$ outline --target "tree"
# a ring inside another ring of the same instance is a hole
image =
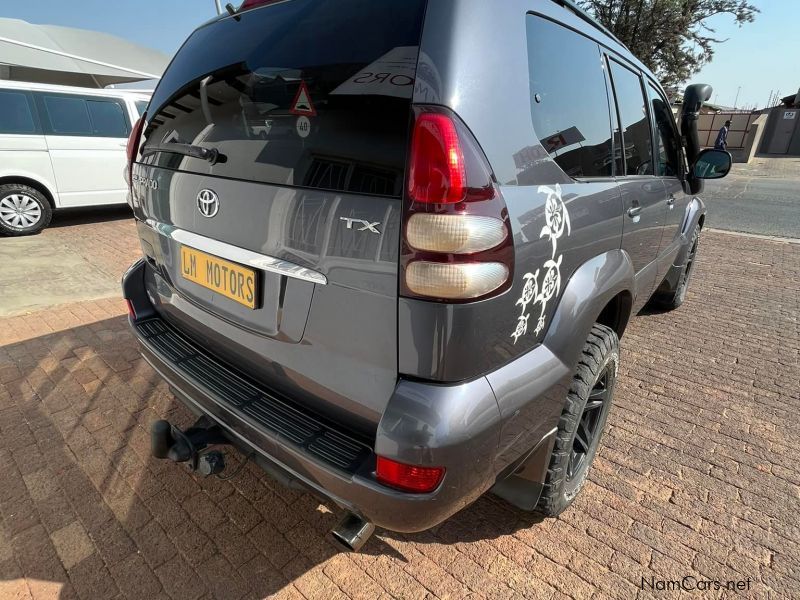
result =
[[[714,45],[728,41],[714,37],[715,31],[706,21],[715,15],[730,14],[739,26],[752,21],[760,10],[745,0],[580,0],[581,6],[613,33],[643,62],[658,75],[665,88],[674,88],[687,80],[705,64],[713,59]]]

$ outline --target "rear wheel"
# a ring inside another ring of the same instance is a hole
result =
[[[606,326],[595,324],[584,346],[579,363],[567,396],[567,400],[560,420],[542,494],[536,509],[546,516],[557,516],[571,504],[584,484],[598,447],[611,406],[619,361],[619,344],[617,334]]]
[[[39,232],[48,225],[52,216],[52,210],[49,203],[42,193],[31,187],[20,184],[6,184],[0,186],[0,234],[8,236],[16,236],[31,235]]]

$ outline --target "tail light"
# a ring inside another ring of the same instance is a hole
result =
[[[510,286],[514,263],[514,254],[507,209],[488,162],[471,133],[455,114],[441,107],[417,106],[415,110],[406,192],[401,267],[401,292],[404,296],[451,302],[474,301],[502,293]]]
[[[125,299],[126,304],[129,316],[132,320],[136,320],[136,313],[134,307],[130,299]]]
[[[444,476],[445,469],[441,467],[426,467],[404,464],[378,455],[377,459],[376,474],[377,480],[384,485],[404,491],[416,493],[427,493],[436,489]]]
[[[145,115],[143,115],[134,124],[128,139],[126,148],[127,164],[126,175],[127,173],[127,183],[129,187],[131,185],[133,164],[137,154],[143,128]]]
[[[283,0],[245,0],[240,6],[237,12],[239,12],[253,8],[263,5],[274,3]]]

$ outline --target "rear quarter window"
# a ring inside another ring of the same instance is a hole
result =
[[[140,117],[146,113],[148,106],[148,101],[140,100],[134,101],[135,107],[139,117]]]
[[[146,155],[141,162],[166,168],[268,183],[387,196],[400,196],[406,157],[411,103],[425,0],[337,0],[291,0],[242,12],[240,21],[228,17],[196,30],[180,50],[158,86],[150,104],[143,148],[172,142],[216,148],[225,158],[214,166],[202,160],[162,151]]]
[[[532,120],[539,142],[561,168],[572,177],[600,177],[613,175],[613,160],[610,117],[607,90],[600,49],[597,43],[569,29],[541,17],[529,14],[527,22]]]
[[[30,96],[24,92],[0,90],[0,134],[33,134],[40,133],[34,114]]]

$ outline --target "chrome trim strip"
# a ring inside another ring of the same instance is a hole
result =
[[[325,275],[319,272],[288,261],[251,251],[166,224],[158,222],[152,219],[148,219],[144,222],[157,232],[180,243],[222,258],[257,269],[323,285],[327,284],[327,279]]]

